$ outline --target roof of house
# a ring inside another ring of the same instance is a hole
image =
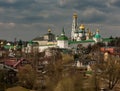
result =
[[[64,28],[63,28],[62,32],[60,36],[60,38],[59,36],[57,40],[68,40],[68,37],[65,35]]]
[[[7,49],[14,49],[16,46],[16,49],[22,48],[19,46],[9,45],[5,45],[4,48]]]
[[[77,41],[69,41],[69,45],[70,44],[82,43],[95,42],[94,40],[90,39],[89,40],[85,40]]]
[[[9,59],[5,60],[5,65],[12,66],[12,67],[16,67],[19,63],[23,61],[25,59],[19,59],[19,60],[15,58],[11,59]]]
[[[108,38],[102,38],[102,41],[105,42],[109,42],[113,40],[114,39]]]
[[[95,36],[94,37],[98,39],[102,37],[101,36],[100,34],[95,34]]]
[[[67,36],[63,35],[60,36],[60,38],[59,36],[57,40],[68,40]]]
[[[32,40],[27,43],[30,45],[37,45],[39,43],[35,42],[33,42]]]

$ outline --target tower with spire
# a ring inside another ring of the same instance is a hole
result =
[[[57,46],[60,48],[68,48],[68,38],[65,34],[64,27],[61,34],[57,39]]]
[[[74,12],[73,16],[72,29],[71,34],[71,38],[72,40],[75,39],[76,35],[75,37],[75,33],[77,32],[77,22],[78,24],[77,19],[77,14],[75,13]]]
[[[93,37],[93,40],[96,42],[101,42],[102,40],[101,35],[99,33],[99,28],[98,30],[97,28],[96,33]]]

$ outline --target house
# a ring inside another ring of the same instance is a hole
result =
[[[103,53],[107,52],[112,55],[118,56],[116,55],[120,56],[120,47],[101,47],[100,51],[101,49],[101,52],[105,52]]]
[[[27,64],[29,64],[29,63],[26,59],[20,58],[21,59],[13,58],[9,58],[4,61],[4,66],[6,69],[10,69],[16,71],[18,71],[19,68]]]

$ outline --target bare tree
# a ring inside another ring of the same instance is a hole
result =
[[[106,60],[108,61],[103,61],[98,63],[97,66],[96,70],[98,70],[96,71],[100,73],[99,74],[100,78],[104,80],[104,82],[106,82],[108,86],[108,89],[112,90],[118,82],[120,79],[120,58],[116,56],[108,56],[110,57]]]
[[[35,72],[31,65],[27,65],[25,66],[19,70],[18,75],[20,85],[21,85],[27,88],[32,89],[34,85],[36,78],[35,80],[36,77]]]

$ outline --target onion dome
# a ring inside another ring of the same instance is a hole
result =
[[[101,35],[100,34],[96,34],[94,37],[98,39],[99,38],[101,38]]]
[[[79,28],[81,29],[79,30],[85,30],[85,27],[82,23]]]
[[[49,34],[51,31],[50,27],[48,30]]]
[[[99,33],[99,29],[98,30],[97,28],[96,33]]]
[[[96,33],[94,37],[97,38],[95,39],[101,38],[101,34],[100,36],[99,31],[97,28]]]
[[[73,18],[77,18],[77,13],[74,13],[73,16]]]
[[[68,40],[68,38],[69,37],[65,36],[64,27],[61,35],[60,38],[59,36],[57,40]]]

